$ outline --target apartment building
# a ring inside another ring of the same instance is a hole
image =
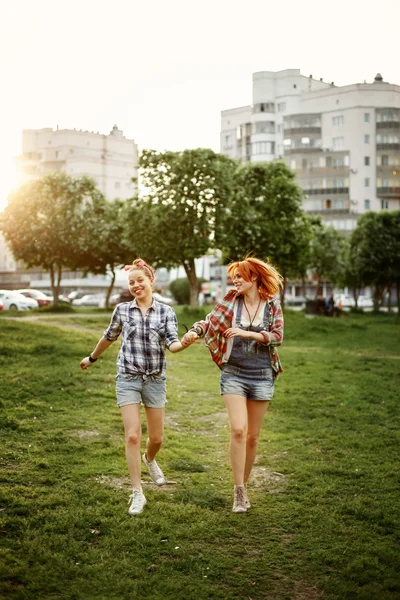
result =
[[[222,111],[221,118],[221,152],[242,161],[260,162],[281,158],[294,170],[298,182],[305,192],[304,209],[308,212],[321,215],[324,221],[347,233],[355,229],[358,216],[369,210],[400,209],[400,86],[385,82],[379,73],[372,82],[338,87],[333,83],[301,75],[299,70],[290,69],[278,72],[261,72],[253,74],[253,105]]]
[[[22,135],[22,153],[15,160],[19,180],[21,184],[49,172],[63,172],[74,177],[86,175],[94,179],[99,190],[110,200],[117,198],[124,199],[130,198],[135,194],[136,184],[132,182],[132,178],[137,178],[138,149],[134,140],[126,138],[120,129],[115,124],[110,133],[105,135],[89,131],[47,128],[36,130],[23,130]],[[16,264],[6,245],[3,237],[0,233],[0,288],[15,289],[19,287],[36,287],[46,289],[50,287],[49,275],[40,269],[25,270],[21,263]],[[69,290],[78,287],[86,289],[105,289],[108,285],[109,277],[99,275],[95,276],[91,275],[82,281],[80,273],[66,273],[62,286]]]

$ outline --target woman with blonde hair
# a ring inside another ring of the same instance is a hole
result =
[[[128,271],[128,286],[134,300],[118,304],[113,313],[110,324],[92,352],[80,362],[80,367],[86,371],[121,334],[122,340],[117,362],[116,394],[125,430],[125,451],[132,487],[129,511],[129,515],[138,515],[143,511],[146,501],[141,484],[141,433],[140,403],[144,405],[147,423],[147,434],[146,449],[142,457],[151,478],[156,485],[165,484],[165,477],[155,458],[163,443],[164,419],[164,408],[166,404],[166,371],[165,348],[174,353],[184,349],[178,337],[176,314],[172,308],[157,301],[152,294],[155,273],[153,268],[142,259],[138,258],[124,268]]]
[[[183,346],[188,346],[197,339],[203,337],[214,361],[221,370],[220,388],[228,414],[230,429],[230,458],[234,482],[234,493],[233,512],[245,513],[251,507],[247,492],[247,483],[255,460],[259,436],[264,416],[274,392],[274,381],[282,370],[277,350],[283,339],[283,317],[278,293],[282,285],[282,277],[272,265],[253,257],[248,257],[241,261],[231,263],[228,267],[228,272],[235,286],[203,321],[196,322],[181,340]]]

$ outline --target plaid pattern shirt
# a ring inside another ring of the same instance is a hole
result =
[[[117,372],[120,374],[137,375],[135,374],[165,376],[166,370],[165,347],[169,348],[173,342],[179,341],[177,329],[178,325],[175,312],[172,308],[153,299],[152,304],[144,317],[135,300],[118,304],[114,311],[109,325],[104,334],[104,338],[114,343],[122,332],[121,347],[117,359]]]
[[[209,350],[212,358],[220,369],[222,365],[222,360],[227,348],[227,340],[224,336],[225,330],[232,326],[232,322],[234,313],[234,308],[237,296],[236,290],[231,290],[224,298],[222,302],[216,305],[212,312],[208,314],[205,320],[194,323],[193,328],[200,327],[203,333],[200,337],[204,337],[205,343]],[[276,379],[283,369],[278,355],[277,346],[281,345],[283,338],[284,321],[280,301],[276,298],[268,300],[269,308],[269,330],[260,332],[263,336],[266,344],[269,348],[272,369]]]

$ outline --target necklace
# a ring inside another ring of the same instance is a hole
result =
[[[243,299],[243,303],[247,313],[249,317],[249,323],[250,321],[249,329],[251,329],[255,318],[256,318],[257,315],[261,304],[261,297],[260,297],[258,305],[252,319],[251,316],[245,301],[245,299]]]

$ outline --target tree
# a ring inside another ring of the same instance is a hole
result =
[[[326,278],[333,284],[337,283],[343,278],[345,255],[345,239],[343,235],[332,227],[326,225],[315,219],[313,227],[314,230],[311,245],[310,269],[317,279],[316,297],[320,291],[322,284],[322,279]]]
[[[106,307],[110,306],[109,301],[115,282],[117,268],[129,263],[138,255],[138,250],[133,246],[128,246],[125,241],[125,231],[129,209],[128,202],[116,199],[110,203],[99,195],[92,204],[85,206],[82,215],[85,225],[85,233],[81,241],[81,247],[79,256],[76,266],[86,273],[103,274],[111,273],[111,279],[106,296]]]
[[[185,305],[189,304],[190,300],[190,288],[188,279],[186,278],[179,278],[174,280],[169,284],[169,288],[177,303],[180,304]],[[197,292],[199,293],[201,288],[201,284],[205,281],[203,278],[198,278],[198,285]]]
[[[28,268],[40,267],[49,272],[54,301],[57,306],[63,268],[75,269],[79,263],[82,243],[86,235],[86,225],[82,215],[84,209],[88,210],[91,205],[100,201],[101,194],[96,188],[94,182],[87,177],[73,178],[63,173],[49,173],[36,180],[27,183],[11,194],[8,205],[1,215],[0,227],[15,259],[23,261]]]
[[[379,213],[367,212],[359,220],[356,228],[351,237],[351,258],[364,284],[374,286],[374,292],[373,297],[375,310],[379,310],[386,292],[396,285],[399,296],[400,270],[400,211],[385,212]]]
[[[253,254],[262,259],[269,260],[279,269],[285,280],[296,277],[304,277],[307,269],[309,250],[312,232],[311,222],[302,209],[303,192],[295,182],[293,173],[282,160],[268,163],[249,163],[239,167],[234,176],[232,200],[224,213],[224,217],[217,232],[217,245],[222,249],[226,260],[240,260],[247,254]],[[284,289],[282,289],[282,301],[284,298]]]
[[[142,194],[133,204],[127,222],[126,241],[140,248],[139,254],[152,264],[168,268],[183,266],[190,284],[190,306],[196,306],[198,299],[198,286],[195,265],[195,259],[202,256],[212,247],[215,236],[216,225],[224,208],[229,200],[232,177],[236,163],[230,159],[207,149],[194,149],[181,152],[166,152],[162,153],[151,150],[144,151],[139,160]]]

